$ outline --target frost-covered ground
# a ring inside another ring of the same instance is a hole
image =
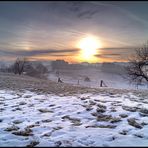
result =
[[[38,93],[27,91],[18,91],[0,90],[0,146],[148,146],[148,99],[142,97],[138,97],[131,93],[122,94],[100,93],[90,93],[76,94],[72,96],[59,95]]]

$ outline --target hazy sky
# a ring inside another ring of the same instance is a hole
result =
[[[133,52],[135,47],[140,46],[148,40],[148,2],[135,2],[128,2],[130,1],[124,2],[89,1],[81,2],[76,1],[74,2],[69,1],[65,2],[23,2],[0,2],[0,56],[1,60],[9,59],[13,59],[20,56],[25,56],[30,57],[34,59],[52,60],[59,59],[64,59],[70,62],[81,62],[77,60],[77,56],[79,52],[79,49],[77,49],[77,44],[80,40],[86,36],[92,35],[98,38],[102,45],[102,49],[98,49],[98,54],[95,56],[98,58],[98,62],[107,61],[127,61],[127,56]]]

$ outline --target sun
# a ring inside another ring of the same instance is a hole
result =
[[[89,37],[86,37],[81,40],[80,41],[78,44],[78,48],[82,49],[81,50],[80,55],[80,60],[83,61],[92,62],[96,60],[95,54],[96,55],[98,53],[98,49],[102,47],[101,46],[100,40],[95,37],[91,36],[87,36]]]

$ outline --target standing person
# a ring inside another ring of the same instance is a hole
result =
[[[78,78],[78,83],[77,83],[79,86],[79,80]]]
[[[103,80],[101,80],[100,85],[101,88],[103,85]]]
[[[103,84],[105,88],[106,87],[108,86],[103,82],[105,81],[101,80],[100,85],[100,87],[103,87]]]
[[[61,79],[59,77],[58,79],[58,83],[63,83]]]

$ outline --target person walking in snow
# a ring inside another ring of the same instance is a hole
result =
[[[100,85],[100,87],[103,87],[103,84],[105,88],[106,87],[108,86],[103,82],[105,81],[101,80]]]
[[[58,83],[63,83],[63,82],[59,77],[58,79]]]

